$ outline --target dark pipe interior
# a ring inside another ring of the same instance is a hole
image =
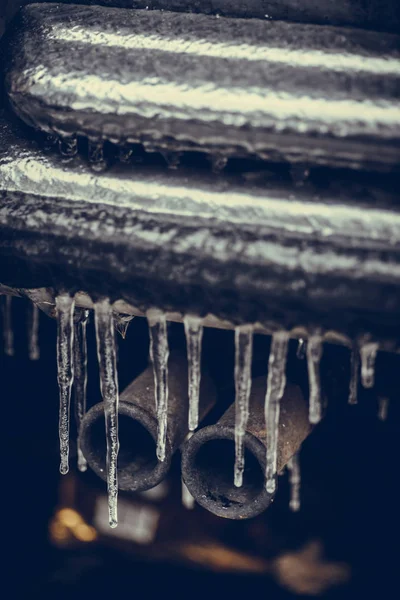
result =
[[[245,452],[245,468],[242,488],[234,487],[234,475],[235,445],[233,440],[223,439],[214,439],[204,443],[196,454],[194,462],[193,469],[196,472],[201,489],[210,499],[226,508],[251,502],[262,493],[264,486],[264,475],[261,467],[256,457],[246,447]]]
[[[146,428],[138,421],[130,417],[123,414],[119,414],[119,434],[120,448],[118,458],[118,470],[123,470],[125,476],[130,474],[134,475],[140,471],[141,476],[145,476],[153,471],[158,463],[156,453],[156,445],[154,439]],[[104,418],[99,418],[92,424],[89,434],[89,443],[92,451],[98,459],[100,466],[105,469],[106,465],[106,451],[105,428],[105,422]]]

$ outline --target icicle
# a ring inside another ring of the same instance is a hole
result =
[[[104,157],[104,146],[103,142],[93,142],[89,140],[88,145],[88,156],[90,165],[92,169],[97,172],[100,172],[106,169],[107,165],[106,161]]]
[[[253,342],[253,326],[249,325],[235,327],[235,334],[235,453],[234,476],[234,486],[241,487],[243,483],[243,476],[245,463],[244,454],[244,441],[249,413],[249,402],[251,387],[251,373]]]
[[[290,501],[289,506],[292,511],[296,512],[300,510],[300,497],[301,475],[299,453],[296,453],[290,460],[287,465],[289,473],[290,497]]]
[[[388,415],[389,403],[389,398],[385,397],[379,397],[378,400],[379,405],[378,410],[378,417],[382,422],[386,421]]]
[[[62,156],[69,158],[73,157],[77,154],[78,150],[78,141],[76,136],[72,136],[70,137],[64,137],[59,139],[59,150]]]
[[[177,152],[169,151],[162,151],[161,153],[169,169],[174,170],[178,169],[178,168],[180,164],[181,157],[181,153]]]
[[[313,424],[317,424],[321,420],[322,416],[321,388],[320,379],[320,361],[322,357],[323,349],[323,341],[321,336],[317,333],[310,336],[307,343],[307,361],[309,384],[309,421]]]
[[[7,295],[4,299],[3,312],[3,329],[4,349],[4,353],[8,356],[14,356],[14,337],[12,321],[12,296]]]
[[[360,355],[357,347],[353,347],[351,352],[350,377],[350,381],[349,392],[348,403],[352,405],[357,404],[358,400],[358,381],[360,365]]]
[[[100,373],[100,385],[104,405],[107,453],[107,475],[108,497],[109,523],[112,528],[116,527],[118,523],[117,515],[118,481],[117,464],[119,447],[118,432],[118,413],[119,395],[116,362],[116,353],[113,314],[109,299],[104,299],[94,304],[94,310],[98,360]]]
[[[194,431],[198,426],[199,416],[199,402],[201,374],[201,352],[203,333],[203,328],[201,319],[195,316],[187,315],[184,319],[184,325],[186,338],[188,365],[188,383],[189,405],[189,418],[188,425],[190,431]]]
[[[265,403],[265,419],[267,431],[266,476],[266,488],[269,493],[273,493],[276,488],[276,482],[277,462],[280,401],[284,393],[286,382],[286,364],[289,338],[288,333],[284,331],[276,332],[272,337],[268,368],[267,389]]]
[[[302,338],[301,337],[298,341],[297,351],[296,354],[298,359],[302,360],[305,358],[307,349],[307,341]]]
[[[181,483],[181,494],[182,504],[185,509],[190,510],[194,509],[195,504],[195,500],[189,491],[185,483],[182,478]],[[194,432],[189,432],[185,438],[185,442],[189,440],[192,436]]]
[[[82,312],[81,319],[74,324],[74,393],[75,415],[78,436],[77,445],[78,469],[82,472],[87,471],[87,462],[81,451],[79,441],[79,437],[82,420],[86,412],[87,371],[87,323],[90,312],[86,310]]]
[[[60,399],[59,418],[60,460],[60,474],[66,474],[69,470],[69,443],[70,421],[70,406],[71,394],[74,376],[73,355],[73,342],[74,332],[73,319],[75,300],[67,293],[62,293],[56,297],[57,335],[57,356],[58,380]]]
[[[368,343],[361,345],[360,351],[361,359],[361,377],[362,385],[366,388],[371,388],[374,386],[375,374],[375,363],[377,354],[379,347],[378,343]]]
[[[29,336],[28,340],[29,348],[29,356],[30,360],[39,360],[40,356],[39,339],[39,309],[36,304],[32,304],[32,310],[29,322]]]
[[[168,362],[169,352],[167,332],[167,326],[165,314],[156,309],[151,309],[147,311],[147,317],[149,325],[150,339],[150,356],[153,366],[155,389],[155,400],[157,412],[158,426],[157,452],[157,456],[160,461],[165,461],[167,429],[168,403]]]

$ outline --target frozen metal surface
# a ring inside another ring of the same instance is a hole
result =
[[[99,178],[79,156],[65,163],[58,154],[44,154],[35,142],[22,138],[3,118],[0,128],[0,282],[18,287],[36,287],[64,284],[93,294],[110,294],[113,301],[121,298],[144,310],[155,305],[163,310],[202,315],[209,313],[238,323],[275,322],[287,328],[307,324],[354,334],[361,330],[395,337],[400,311],[400,210],[397,204],[398,192],[390,193],[381,189],[353,187],[349,182],[344,189],[317,190],[311,186],[295,188],[268,181],[259,186],[240,179],[146,169],[133,169],[117,164]]]
[[[11,38],[10,58],[7,64],[6,84],[12,107],[26,122],[48,132],[68,136],[79,133],[93,140],[109,140],[119,143],[144,143],[149,149],[184,150],[196,149],[225,156],[255,155],[270,159],[385,169],[399,166],[400,130],[400,38],[394,35],[263,20],[221,19],[211,16],[152,11],[47,4],[26,6],[17,20]]]
[[[282,20],[337,25],[349,25],[378,30],[398,32],[400,25],[400,5],[397,0],[328,0],[180,0],[77,0],[75,4],[98,5],[138,9],[154,9],[211,14],[234,17]],[[29,0],[4,0],[0,9],[0,27],[2,17],[10,18],[16,11],[19,6],[33,2]],[[70,0],[62,0],[64,4]]]

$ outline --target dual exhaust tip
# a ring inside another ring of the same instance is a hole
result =
[[[122,392],[119,404],[119,431],[118,480],[120,489],[129,492],[137,492],[150,489],[160,483],[168,473],[174,453],[180,448],[182,456],[182,477],[190,493],[200,505],[216,515],[232,519],[245,519],[257,516],[269,506],[274,495],[267,492],[265,485],[265,460],[268,435],[265,427],[264,404],[267,378],[261,377],[253,380],[250,401],[250,415],[244,439],[245,455],[245,466],[243,484],[240,488],[234,486],[235,440],[235,406],[231,406],[216,424],[199,429],[188,439],[188,425],[187,370],[183,357],[170,361],[169,384],[169,404],[165,461],[158,461],[156,453],[157,439],[157,421],[154,397],[154,383],[152,369],[148,368]],[[298,387],[288,384],[281,402],[278,450],[278,472],[282,470],[290,459],[295,454],[310,431],[308,416],[308,407]],[[105,481],[107,472],[104,410],[102,404],[97,404],[88,411],[82,421],[79,441],[81,450],[92,470]],[[201,380],[199,415],[201,421],[216,403],[216,391],[211,381],[205,374]]]

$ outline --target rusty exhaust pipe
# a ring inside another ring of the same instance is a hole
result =
[[[132,492],[148,490],[154,487],[164,479],[169,470],[173,454],[182,443],[188,432],[188,371],[186,359],[182,356],[173,354],[169,361],[169,390],[166,453],[164,462],[159,462],[156,455],[157,435],[157,422],[155,400],[153,370],[149,367],[125,389],[120,398],[118,413],[119,419],[119,434],[120,448],[118,456],[118,480],[120,489]],[[81,450],[88,464],[95,473],[106,481],[106,450],[104,408],[101,402],[88,411],[82,421],[79,439]],[[205,372],[201,380],[199,415],[201,420],[215,403],[215,390]]]
[[[265,490],[265,459],[268,434],[265,427],[264,406],[266,387],[266,377],[260,377],[253,380],[250,401],[250,415],[244,441],[245,449],[245,468],[242,488],[234,487],[235,433],[235,406],[231,406],[222,417],[217,424],[200,429],[185,444],[182,450],[182,475],[187,488],[198,503],[217,516],[233,519],[243,519],[255,517],[266,509],[275,496]],[[311,429],[308,419],[308,406],[299,387],[288,384],[281,402],[278,449],[278,471],[282,470],[299,448]]]

